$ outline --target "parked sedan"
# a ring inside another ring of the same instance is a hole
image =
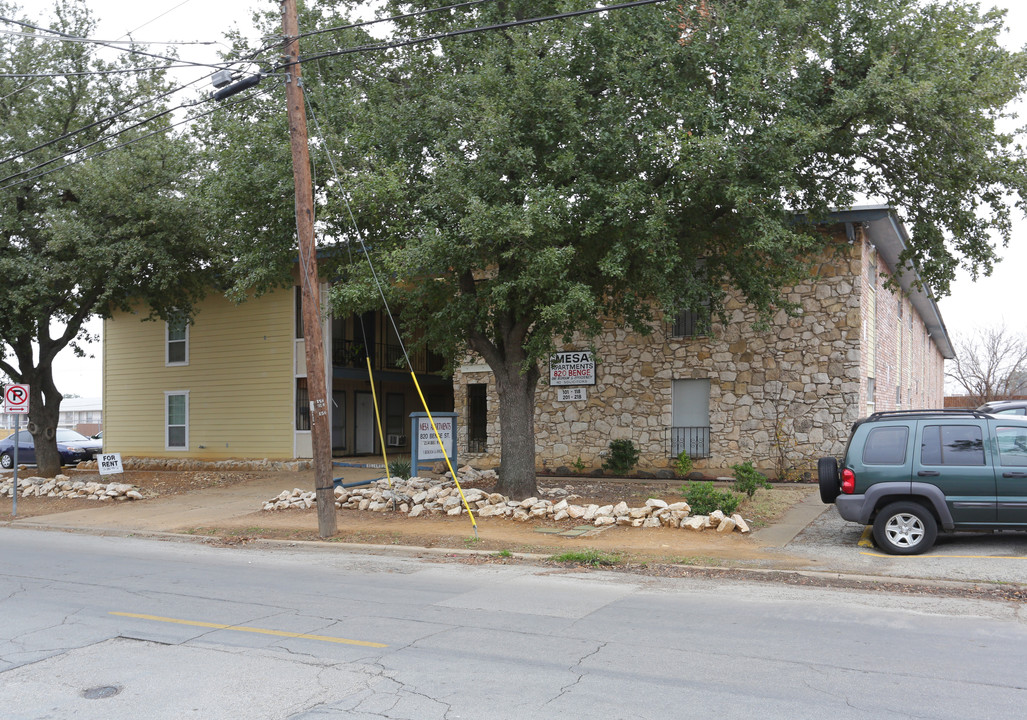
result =
[[[1023,415],[1027,414],[1027,401],[1019,401],[999,400],[988,402],[978,407],[977,410],[983,412],[996,415]]]
[[[56,432],[57,447],[61,460],[62,465],[70,465],[89,460],[102,450],[102,441],[92,440],[73,430],[59,428]],[[25,464],[36,464],[36,459],[33,436],[25,429],[18,432],[18,462]],[[0,468],[9,469],[14,466],[14,435],[0,441]]]

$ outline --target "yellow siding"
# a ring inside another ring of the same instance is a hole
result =
[[[142,322],[145,311],[134,314],[120,313],[104,323],[104,412],[105,450],[128,456],[167,457],[206,459],[243,458],[293,458],[294,386],[293,366],[294,314],[292,289],[282,290],[236,305],[217,294],[202,301],[189,331],[188,366],[165,366],[165,322],[159,321]],[[188,451],[165,450],[165,395],[166,391],[189,391]]]

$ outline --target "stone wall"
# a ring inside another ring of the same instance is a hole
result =
[[[756,311],[735,294],[726,299],[727,324],[714,323],[710,337],[675,338],[665,323],[657,323],[649,337],[639,335],[611,323],[596,341],[596,385],[587,387],[585,401],[561,402],[545,376],[539,386],[536,416],[536,459],[540,468],[572,467],[579,459],[587,470],[600,467],[611,439],[630,438],[641,451],[640,469],[666,468],[673,463],[670,451],[674,380],[706,379],[710,381],[710,458],[694,460],[695,469],[720,474],[731,465],[748,460],[776,477],[780,468],[813,472],[818,456],[841,454],[852,422],[859,417],[862,243],[833,242],[816,263],[815,279],[788,289],[787,298],[801,306],[801,314],[793,318],[779,310],[766,331],[755,331]],[[483,467],[499,463],[499,429],[496,398],[491,374],[481,362],[460,367],[454,377],[456,407],[462,416],[458,435],[463,458]],[[468,383],[488,383],[488,452],[467,454],[466,408]],[[562,351],[589,349],[586,339],[578,338]]]

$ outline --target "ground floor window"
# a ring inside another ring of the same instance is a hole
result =
[[[189,395],[188,391],[174,391],[165,393],[165,415],[166,421],[165,450],[188,450],[188,401]]]
[[[467,384],[467,416],[468,438],[468,452],[486,452],[488,443],[487,430],[487,384]]]
[[[672,457],[677,457],[683,450],[692,458],[705,458],[710,456],[710,379],[705,379],[673,380],[672,413],[672,425],[670,429],[669,452]]]
[[[296,431],[311,431],[310,418],[310,406],[309,395],[307,385],[307,378],[296,378]]]

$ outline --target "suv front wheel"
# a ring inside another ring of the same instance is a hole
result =
[[[937,523],[931,511],[919,503],[908,501],[899,501],[887,505],[877,514],[873,527],[874,538],[879,547],[892,554],[910,555],[922,553],[932,547],[937,537]]]

